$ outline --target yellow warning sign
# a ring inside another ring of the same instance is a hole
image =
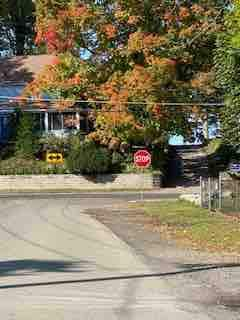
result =
[[[48,152],[47,154],[46,161],[51,164],[62,164],[64,161],[62,153],[56,153]]]

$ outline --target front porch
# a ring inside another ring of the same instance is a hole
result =
[[[89,121],[88,112],[82,111],[68,111],[60,112],[56,110],[38,111],[33,111],[27,111],[33,113],[35,123],[37,131],[44,135],[53,134],[59,137],[68,135],[70,133],[80,131],[84,134],[89,133],[92,129],[93,124]]]

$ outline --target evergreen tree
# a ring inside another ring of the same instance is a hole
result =
[[[34,134],[34,124],[33,117],[31,114],[27,113],[20,113],[19,123],[17,127],[17,132],[16,139],[15,152],[16,156],[22,157],[25,158],[32,158],[34,154],[36,143],[36,138]]]
[[[34,1],[30,0],[0,0],[0,43],[2,54],[4,53],[7,54],[20,55],[28,54],[33,49],[34,45],[34,38],[35,8]]]
[[[240,73],[240,1],[236,0],[232,8],[228,12],[225,17],[225,29],[223,33],[219,35],[217,43],[217,48],[215,56],[215,64],[217,85],[221,89],[225,99],[225,106],[221,112],[221,125],[223,138],[226,143],[236,149],[240,148]]]

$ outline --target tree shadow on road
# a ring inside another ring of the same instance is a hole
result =
[[[92,278],[88,278],[69,280],[50,281],[44,282],[36,282],[26,283],[12,284],[0,285],[0,290],[7,289],[13,289],[29,287],[50,286],[73,284],[90,283],[104,282],[111,281],[130,280],[137,279],[158,278],[173,277],[184,274],[188,274],[207,271],[219,269],[232,268],[236,267],[240,268],[240,263],[224,263],[226,264],[220,263],[222,264],[190,265],[184,265],[189,267],[183,269],[170,272],[150,273],[129,274],[113,276],[100,277]]]
[[[240,263],[208,263],[210,264],[204,263],[198,263],[194,264],[190,263],[183,263],[181,264],[177,264],[178,267],[186,269],[186,271],[191,270],[189,271],[199,270],[197,271],[205,270],[209,270],[222,269],[238,267],[240,268]]]
[[[90,262],[82,260],[78,261],[54,260],[43,260],[25,259],[23,260],[16,260],[0,261],[0,277],[25,275],[35,275],[39,273],[53,272],[60,273],[73,273],[84,272],[89,271],[90,267]]]

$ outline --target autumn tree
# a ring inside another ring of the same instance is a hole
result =
[[[180,133],[186,135],[189,131],[188,119],[193,110],[188,107],[175,107],[167,105],[187,101],[201,101],[215,94],[215,88],[211,85],[214,76],[212,68],[216,34],[221,28],[223,1],[219,0],[179,1],[155,0],[141,1],[113,0],[93,1],[37,0],[36,4],[37,12],[37,31],[36,44],[46,47],[48,51],[57,55],[56,63],[48,68],[47,72],[30,85],[30,91],[40,94],[43,89],[73,103],[77,100],[103,101],[92,105],[96,110],[96,130],[90,137],[108,145],[113,139],[133,143],[143,143],[149,145],[158,144],[167,140],[169,134]]]

